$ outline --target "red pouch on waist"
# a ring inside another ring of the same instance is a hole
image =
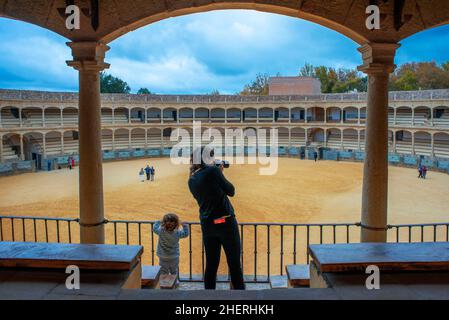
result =
[[[213,220],[214,224],[221,224],[226,222],[226,219],[224,218],[221,218]]]

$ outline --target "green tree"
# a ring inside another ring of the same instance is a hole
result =
[[[149,89],[145,88],[140,88],[137,92],[137,94],[152,94]]]
[[[103,93],[126,93],[126,94],[130,93],[131,89],[127,83],[119,78],[113,76],[105,73],[106,72],[101,72],[100,75],[100,92]]]
[[[256,79],[249,84],[245,85],[244,89],[239,93],[242,95],[268,95],[268,86],[269,76],[266,74],[256,74]]]
[[[315,71],[313,65],[308,63],[305,63],[303,67],[300,69],[299,76],[306,77],[315,77]]]

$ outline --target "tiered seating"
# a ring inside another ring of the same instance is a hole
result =
[[[112,113],[102,113],[101,118],[102,125],[103,124],[112,124],[113,122],[113,120]]]
[[[66,126],[74,127],[78,125],[78,114],[76,110],[65,110],[63,114],[63,125]]]
[[[42,127],[43,125],[42,113],[43,111],[39,109],[29,109],[24,111],[23,117],[22,122],[23,120],[23,126],[28,127]]]
[[[116,111],[114,115],[114,120],[116,124],[120,124],[129,123],[128,118],[125,113],[117,111]]]
[[[62,154],[61,141],[60,137],[47,137],[46,140],[46,154],[49,155],[58,155]]]
[[[444,140],[436,139],[434,142],[434,153],[436,157],[440,157],[449,158],[449,138],[448,140]]]
[[[44,119],[46,128],[47,127],[54,127],[61,126],[61,115],[59,110],[55,109],[47,109],[43,112],[45,112],[45,117]]]
[[[6,112],[2,111],[1,116],[1,123],[3,127],[18,127],[20,126],[20,122],[19,118],[14,117],[14,115],[8,112]]]
[[[411,137],[404,137],[402,141],[396,141],[396,152],[402,154],[411,154],[412,152],[412,142]]]
[[[427,113],[420,111],[422,112],[417,111],[419,112],[415,112],[414,125],[417,126],[423,126],[428,124],[428,117]]]
[[[280,130],[278,130],[278,146],[289,146],[289,134],[288,130],[282,129]]]
[[[333,133],[328,132],[327,141],[327,147],[331,148],[340,149],[341,147],[341,138],[339,134]]]
[[[141,148],[141,149],[145,148],[145,142],[146,140],[145,135],[145,131],[139,130],[138,131],[134,131],[132,134],[131,143],[131,148],[134,149]]]
[[[291,133],[291,145],[292,147],[296,147],[305,146],[305,136],[304,131],[298,131],[292,130]]]
[[[130,148],[129,143],[129,137],[128,135],[123,133],[118,133],[116,130],[115,135],[115,149],[118,150],[126,150]]]
[[[79,151],[79,140],[72,139],[74,138],[72,137],[64,137],[64,153],[67,154],[77,154]]]
[[[4,161],[14,161],[19,160],[19,158],[15,151],[13,150],[11,146],[7,145],[3,145],[3,148],[2,157]]]
[[[440,126],[449,127],[449,112],[445,112],[440,118],[435,118],[434,121],[433,120],[435,126]]]
[[[108,133],[110,133],[111,132],[105,133],[103,131],[102,136],[102,150],[113,150],[112,141],[112,135]]]
[[[344,131],[343,142],[343,148],[347,150],[351,149],[352,150],[357,150],[358,148],[358,137],[357,132],[347,131],[345,133]]]

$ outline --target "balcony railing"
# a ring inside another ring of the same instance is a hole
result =
[[[246,281],[251,282],[268,282],[271,275],[284,275],[286,264],[304,264],[311,261],[307,251],[308,244],[339,243],[352,243],[360,241],[360,225],[356,223],[333,223],[311,224],[279,223],[240,223],[239,227],[242,246],[241,259]],[[72,218],[56,218],[21,216],[0,216],[0,241],[17,241],[63,243],[79,243],[79,220]],[[157,264],[156,248],[157,244],[157,237],[153,232],[154,221],[109,220],[106,225],[106,243],[115,244],[144,245],[143,264],[152,265]],[[201,231],[199,223],[193,222],[187,222],[190,233],[189,237],[180,241],[180,271],[181,281],[203,281],[205,261],[205,254],[201,236]],[[426,224],[404,224],[388,226],[388,242],[424,242],[449,241],[449,223],[430,223]],[[219,271],[221,280],[226,280],[225,260],[223,255],[222,263]]]

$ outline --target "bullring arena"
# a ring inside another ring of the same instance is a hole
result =
[[[358,242],[361,231],[355,223],[360,221],[366,108],[366,94],[338,94],[333,95],[260,97],[220,96],[168,96],[102,95],[102,132],[105,214],[109,222],[106,226],[106,242],[111,243],[140,243],[145,246],[144,263],[158,263],[153,251],[157,240],[151,233],[151,221],[158,220],[165,212],[175,212],[186,222],[198,222],[197,205],[187,189],[188,169],[187,165],[173,165],[167,157],[175,142],[170,140],[171,131],[179,127],[191,131],[193,121],[201,121],[204,128],[232,128],[279,129],[279,171],[273,176],[258,175],[259,165],[233,165],[224,172],[236,186],[237,194],[233,201],[241,227],[244,272],[248,275],[282,273],[286,264],[307,261],[306,248],[307,243]],[[79,215],[78,190],[78,168],[66,169],[69,156],[78,162],[77,98],[75,94],[1,90],[0,94],[2,153],[1,173],[8,176],[0,178],[0,215],[14,217],[1,219],[2,240],[29,240],[53,242],[79,242],[79,231],[76,219]],[[409,241],[446,239],[449,233],[446,224],[434,224],[447,220],[449,145],[449,90],[390,93],[389,132],[389,223],[391,227],[387,238],[392,241]],[[192,224],[192,237],[182,243],[181,274],[193,277],[201,273],[204,266],[199,225]],[[157,170],[155,182],[139,182],[138,171],[148,164],[153,165]],[[425,164],[430,170],[427,180],[417,179],[417,163]],[[310,160],[315,152],[320,155],[318,163]],[[42,219],[19,219],[24,216]],[[226,273],[222,262],[221,274]]]

